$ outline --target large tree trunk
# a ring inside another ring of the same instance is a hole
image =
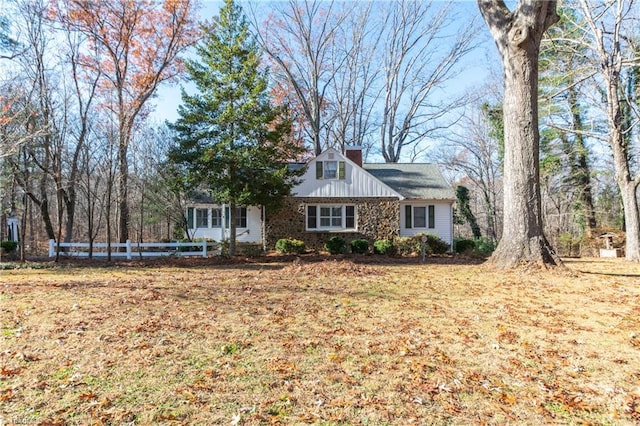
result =
[[[510,267],[522,262],[536,262],[556,264],[556,258],[543,232],[539,170],[539,136],[537,106],[537,50],[510,46],[507,56],[504,60],[505,72],[504,124],[505,138],[504,167],[504,226],[501,240],[491,260],[497,266]]]
[[[561,261],[552,248],[544,234],[542,216],[539,168],[538,87],[538,59],[541,37],[548,27],[558,20],[555,1],[521,0],[515,12],[510,12],[502,0],[478,0],[479,7],[501,54],[505,80],[504,113],[504,226],[501,241],[490,260],[495,266],[507,268],[530,263],[546,265],[560,265]]]
[[[640,261],[640,220],[638,211],[637,188],[637,183],[631,181],[621,182],[619,181],[624,209],[625,229],[627,235],[626,240],[625,256],[628,261]]]
[[[637,194],[638,179],[633,179],[629,164],[629,154],[627,144],[624,140],[624,134],[625,130],[623,126],[621,102],[619,96],[619,81],[616,75],[607,75],[607,87],[608,117],[610,132],[609,143],[612,149],[615,168],[615,178],[620,190],[624,211],[626,238],[625,256],[628,261],[640,261],[640,214],[638,208]]]

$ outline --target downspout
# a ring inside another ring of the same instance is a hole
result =
[[[453,205],[453,201],[450,202],[450,207],[449,211],[450,211],[449,217],[450,221],[450,248],[449,252],[454,254],[454,236]]]

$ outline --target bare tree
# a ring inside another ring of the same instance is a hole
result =
[[[168,80],[174,79],[181,71],[179,58],[195,40],[194,1],[188,0],[178,2],[167,0],[157,3],[101,0],[89,2],[77,0],[59,0],[54,10],[57,19],[65,26],[67,31],[76,31],[86,36],[94,50],[101,54],[85,57],[84,67],[104,76],[101,82],[106,106],[111,109],[118,123],[118,185],[119,237],[121,243],[128,239],[130,214],[129,209],[128,178],[129,172],[129,146],[136,121],[143,117],[148,100],[155,94],[159,85]]]
[[[84,218],[85,230],[89,245],[89,258],[93,258],[93,253],[94,243],[101,229],[103,220],[106,220],[107,209],[106,202],[107,194],[112,190],[108,187],[112,174],[113,156],[108,152],[99,152],[101,148],[99,144],[84,144],[80,154],[81,172],[78,177],[77,190],[80,195],[81,200],[79,209]],[[104,182],[107,182],[107,191],[105,188]]]
[[[504,224],[502,237],[491,259],[492,263],[499,267],[514,267],[522,263],[537,263],[547,265],[560,265],[561,261],[552,248],[544,233],[541,204],[539,151],[538,106],[538,57],[543,33],[558,20],[555,1],[520,0],[514,11],[510,10],[502,0],[477,0],[480,10],[501,55],[505,81],[504,102]]]
[[[436,102],[436,93],[452,78],[456,75],[456,65],[460,63],[465,55],[473,49],[477,34],[477,27],[472,23],[452,34],[447,33],[454,19],[450,3],[437,7],[435,2],[414,0],[400,0],[396,2],[384,3],[389,5],[389,10],[384,12],[388,19],[383,37],[385,41],[382,56],[384,70],[382,96],[383,108],[380,131],[381,152],[386,162],[399,162],[403,148],[410,147],[441,128],[448,127],[448,123],[439,122],[447,113],[463,104],[463,97],[446,97]]]
[[[596,82],[606,102],[604,111],[607,122],[607,131],[606,138],[613,154],[616,181],[622,198],[626,231],[626,259],[632,261],[640,261],[640,214],[638,209],[637,190],[640,180],[640,173],[635,171],[634,146],[632,138],[633,130],[638,121],[637,112],[627,111],[635,117],[626,121],[624,108],[633,108],[633,104],[628,98],[628,94],[625,90],[625,79],[632,68],[640,66],[640,57],[638,48],[634,45],[637,27],[638,11],[634,2],[627,0],[614,0],[607,2],[593,2],[586,0],[580,0],[578,4],[585,24],[585,37],[580,41],[581,47],[589,49],[592,53],[590,57],[594,59],[594,70],[598,71]]]
[[[28,102],[25,102],[28,95],[22,80],[19,76],[8,76],[6,81],[0,85],[0,121],[0,160],[4,159],[17,153],[20,147],[35,138],[41,136],[45,133],[44,129],[31,129],[34,131],[28,134],[25,131],[31,118],[27,108]]]
[[[78,66],[80,43],[72,38],[72,34],[67,34],[67,45],[59,44],[48,21],[47,3],[36,0],[16,2],[23,34],[24,53],[19,60],[22,77],[31,83],[30,104],[33,109],[29,116],[28,133],[40,132],[39,136],[31,135],[32,141],[24,146],[21,161],[13,161],[16,178],[27,195],[40,209],[40,214],[43,219],[48,238],[61,241],[64,227],[66,242],[70,241],[73,233],[75,210],[77,200],[76,189],[79,170],[79,156],[86,139],[91,103],[97,84],[97,78],[85,80],[79,75]],[[68,83],[74,88],[70,95],[67,91]],[[65,63],[65,56],[69,52],[69,63]],[[77,132],[73,123],[80,124]],[[55,205],[49,201],[55,196]],[[76,115],[74,109],[77,105],[78,110]],[[55,211],[55,220],[51,215]]]
[[[475,108],[471,111],[466,113],[447,139],[438,157],[438,162],[445,168],[460,176],[462,180],[469,181],[472,185],[467,184],[474,193],[478,193],[481,200],[481,213],[485,218],[484,235],[497,241],[500,221],[498,203],[501,198],[501,182],[502,175],[500,153],[500,142],[492,134],[488,121],[486,109]]]
[[[20,73],[22,82],[29,91],[25,93],[23,110],[27,114],[24,132],[25,136],[30,139],[29,143],[21,145],[19,154],[9,158],[16,180],[23,191],[39,209],[49,239],[55,239],[58,234],[52,215],[52,200],[60,196],[62,161],[64,95],[59,89],[56,72],[58,64],[56,60],[47,55],[48,50],[55,50],[53,39],[48,32],[41,2],[21,2],[18,7],[20,24],[24,29],[22,42],[25,46],[25,53],[19,57]],[[59,224],[62,214],[60,203],[54,203]]]
[[[334,42],[345,19],[349,15],[349,11],[341,10],[337,13],[340,7],[335,1],[309,0],[290,0],[277,5],[265,26],[255,22],[257,14],[253,10],[254,22],[260,43],[265,51],[277,66],[272,75],[277,79],[284,82],[294,90],[296,99],[308,124],[306,130],[316,155],[328,146],[329,141],[323,140],[322,135],[326,133],[333,116],[327,117],[327,95],[336,74],[343,66],[346,56],[340,61],[335,61],[333,56]]]
[[[135,186],[137,201],[137,241],[142,242],[144,238],[163,239],[170,239],[174,237],[173,232],[176,224],[181,224],[186,211],[186,194],[182,191],[172,191],[171,171],[167,161],[167,155],[171,147],[172,135],[166,126],[146,126],[135,139],[132,148],[134,154],[133,167],[134,171],[133,178]],[[179,231],[183,229],[178,225]]]
[[[378,10],[380,3],[368,2],[353,10],[345,21],[333,50],[332,59],[336,72],[329,89],[331,101],[325,106],[330,110],[329,115],[333,117],[328,137],[331,145],[341,148],[343,152],[346,146],[362,146],[365,155],[377,144],[373,112],[380,93],[378,82],[381,72],[378,61],[381,53],[377,50],[384,33],[384,19],[373,13]]]
[[[75,99],[73,105],[76,109],[72,122],[74,123],[67,133],[68,145],[67,151],[69,155],[65,168],[67,175],[66,184],[61,187],[61,193],[65,206],[66,214],[64,242],[70,242],[73,235],[75,220],[75,214],[78,195],[77,191],[82,167],[81,157],[90,136],[91,128],[91,120],[95,112],[93,108],[96,93],[101,76],[100,72],[87,74],[83,72],[81,65],[81,46],[84,38],[76,33],[66,32],[68,51],[68,56],[67,60],[73,95]]]

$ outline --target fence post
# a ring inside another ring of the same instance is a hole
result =
[[[131,240],[127,239],[129,240],[126,240],[126,247],[127,259],[130,260],[132,259],[132,253]]]
[[[204,240],[202,242],[203,247],[202,250],[202,256],[206,258],[207,256],[207,242],[208,241]]]
[[[50,258],[55,256],[55,252],[54,245],[55,241],[54,239],[50,239],[49,242],[49,256]]]

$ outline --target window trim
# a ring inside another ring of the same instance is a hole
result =
[[[209,222],[209,209],[207,208],[195,208],[195,229],[206,229],[210,227]],[[201,219],[204,219],[204,222],[201,221]],[[204,217],[202,216],[204,213]]]
[[[419,229],[427,229],[427,206],[413,206],[413,227]]]
[[[237,216],[235,217],[236,221],[236,229],[244,229],[248,228],[248,210],[246,206],[236,206],[236,212]],[[225,229],[230,229],[230,206],[226,204],[225,209],[225,218],[224,222],[225,226]]]
[[[307,204],[305,210],[305,231],[312,232],[352,232],[357,231],[357,206],[354,204],[339,204],[320,203],[316,204]],[[336,208],[340,208],[340,226],[321,226],[322,217],[329,218],[331,222],[338,217],[333,215]],[[330,208],[329,215],[321,216],[321,208]],[[347,227],[347,223],[352,223],[354,227]],[[313,222],[315,227],[310,226]]]
[[[338,174],[339,165],[337,160],[331,160],[327,161],[323,161],[323,177],[328,180],[333,180],[337,179],[339,175]],[[330,176],[328,173],[329,171],[331,174]],[[328,166],[331,165],[331,167]]]
[[[406,204],[404,211],[404,229],[428,229],[432,230],[436,228],[435,219],[435,205],[431,204]],[[424,221],[424,226],[418,226],[415,224],[416,218],[416,208],[425,209]]]
[[[325,161],[316,160],[316,180],[346,180],[346,161],[337,160],[336,158],[332,160],[323,160]],[[335,177],[327,177],[326,170],[326,164],[335,162],[336,166],[335,173]]]
[[[210,227],[213,228],[222,228],[223,220],[222,210],[221,206],[216,208],[211,208],[211,212]]]

